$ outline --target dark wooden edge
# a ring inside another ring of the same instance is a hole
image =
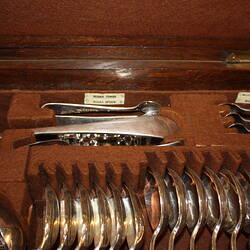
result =
[[[217,60],[225,60],[230,53],[234,52],[236,50],[212,48],[202,48],[180,47],[142,47],[108,46],[83,46],[81,47],[35,47],[15,48],[17,47],[9,48],[0,48],[0,60],[14,60],[53,59],[104,59],[127,60],[200,60],[204,61]]]
[[[244,39],[213,38],[205,38],[207,39],[196,37],[177,37],[155,36],[131,36],[123,37],[115,36],[117,37],[107,36],[108,37],[100,36],[77,36],[73,35],[69,36],[34,36],[30,35],[16,36],[0,35],[0,47],[58,47],[101,46],[135,46],[139,47],[144,46],[152,46],[183,47],[193,47],[200,48],[204,47],[209,48],[240,49],[250,49],[250,40]]]

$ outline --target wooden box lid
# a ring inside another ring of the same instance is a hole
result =
[[[176,0],[172,1],[164,0],[157,1],[153,0],[128,0],[124,1],[118,0],[112,0],[108,1],[100,0],[93,1],[89,0],[84,1],[80,0],[64,0],[60,1],[56,0],[33,1],[29,0],[15,0],[11,1],[3,0],[0,3],[0,46],[60,45],[155,45],[206,47],[215,47],[250,48],[250,2],[246,0],[194,0],[190,1],[186,0]]]

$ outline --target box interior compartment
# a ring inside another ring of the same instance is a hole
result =
[[[33,249],[41,237],[42,213],[40,209],[45,185],[48,180],[58,195],[61,184],[65,182],[73,194],[77,183],[81,183],[90,190],[95,182],[106,190],[108,181],[112,181],[120,190],[123,183],[135,190],[144,205],[143,192],[147,168],[153,169],[164,175],[167,168],[173,168],[181,175],[186,167],[192,168],[200,175],[206,166],[218,173],[223,167],[235,172],[240,169],[245,169],[250,174],[250,134],[241,134],[235,129],[225,128],[235,119],[222,117],[231,110],[226,106],[218,106],[224,102],[234,102],[239,91],[250,91],[250,49],[249,16],[250,2],[242,0],[218,1],[195,0],[155,1],[114,0],[110,1],[61,1],[53,0],[40,2],[28,0],[21,2],[17,0],[10,1],[2,0],[0,4],[0,167],[1,177],[0,196],[3,203],[19,220],[25,234],[27,249]],[[180,129],[177,133],[164,139],[165,141],[184,139],[184,145],[176,147],[139,146],[135,147],[121,146],[97,147],[64,146],[60,145],[28,147],[35,139],[31,129],[35,127],[43,127],[55,125],[54,112],[39,107],[46,102],[62,102],[83,103],[85,93],[125,93],[125,106],[131,106],[145,100],[157,101],[162,105],[161,114],[176,121]],[[196,249],[210,250],[211,233],[206,226],[197,239]],[[189,249],[190,233],[186,228],[176,241],[175,249],[181,250]],[[152,231],[144,207],[145,235],[142,249],[148,249]],[[218,239],[218,249],[226,250],[230,247],[230,236],[222,231]],[[157,241],[156,250],[167,249],[169,230]],[[237,240],[238,249],[247,249],[247,236],[241,232]],[[250,108],[250,104],[241,106]],[[127,249],[125,244],[121,249]]]
[[[217,105],[224,102],[233,102],[237,95],[238,91],[121,91],[126,93],[125,106],[135,105],[142,100],[153,100],[162,104],[161,115],[168,116],[177,122],[181,130],[165,140],[173,140],[184,139],[184,146],[173,147],[141,146],[136,147],[120,146],[97,147],[65,146],[56,145],[50,146],[26,146],[35,141],[31,128],[43,126],[50,126],[55,124],[53,111],[39,108],[42,104],[53,101],[58,102],[68,102],[79,103],[83,102],[84,94],[91,91],[81,91],[77,90],[67,91],[49,90],[51,91],[14,91],[5,96],[10,106],[5,110],[5,118],[2,123],[5,130],[2,134],[0,149],[2,179],[1,192],[11,205],[12,209],[20,220],[26,236],[29,240],[27,248],[32,249],[40,239],[41,235],[42,216],[41,205],[45,184],[49,181],[58,194],[61,184],[65,182],[74,195],[77,183],[81,183],[90,190],[95,182],[106,191],[107,183],[111,181],[121,190],[123,183],[137,192],[144,206],[143,190],[147,168],[154,169],[163,175],[168,167],[173,168],[181,175],[186,167],[191,167],[200,175],[205,165],[217,172],[222,168],[227,168],[234,172],[241,168],[249,169],[250,158],[249,143],[249,134],[239,134],[236,129],[230,129],[225,127],[234,118],[223,118],[223,114],[229,111],[229,107]],[[206,227],[199,236],[197,242],[197,249],[209,249],[211,237],[210,230]],[[188,249],[190,234],[186,228],[176,242],[176,249]],[[144,209],[144,216],[146,231],[143,249],[147,249],[152,232]],[[228,234],[222,233],[219,238],[218,245],[221,249],[227,249],[230,241]],[[164,249],[167,244],[169,235],[169,231],[159,239],[156,249]],[[239,249],[245,249],[247,245],[247,237],[241,233],[237,241]]]

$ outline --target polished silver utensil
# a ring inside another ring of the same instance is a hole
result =
[[[181,177],[175,171],[170,168],[168,168],[164,180],[166,185],[168,198],[170,201],[170,205],[171,209],[173,212],[172,216],[169,217],[169,226],[171,230],[168,246],[168,250],[172,250],[174,249],[174,245],[175,239],[176,238],[178,234],[180,234],[184,227],[186,222],[186,188],[184,182],[183,182]]]
[[[237,128],[240,133],[244,134],[248,134],[250,133],[250,129],[247,128],[244,124],[240,123],[234,123],[232,124],[231,124],[227,127],[230,128]]]
[[[77,114],[83,113],[98,112],[107,112],[120,113],[141,112],[146,113],[152,115],[157,114],[159,111],[161,106],[159,103],[152,101],[144,101],[135,106],[127,107],[114,107],[110,106],[88,105],[79,104],[63,103],[47,103],[42,106],[42,108],[46,108],[54,110],[56,115]]]
[[[60,219],[59,210],[59,202],[56,194],[52,187],[48,184],[47,184],[45,188],[44,197],[44,202],[45,202],[43,210],[43,235],[42,240],[37,249],[45,250],[46,249],[51,249],[55,243],[57,239],[59,232]]]
[[[67,188],[66,184],[62,184],[62,186],[60,192],[60,240],[59,247],[56,249],[60,250],[72,246],[76,238],[77,229],[78,225],[77,222],[76,205],[74,200],[69,189]]]
[[[78,185],[75,202],[76,202],[77,220],[78,229],[77,230],[77,245],[75,249],[75,250],[79,250],[82,248],[87,248],[92,244],[94,236],[94,217],[91,204],[90,197],[88,190],[81,185]]]
[[[231,112],[227,114],[223,117],[234,117],[237,124],[238,123],[250,123],[250,119],[247,119],[243,117],[243,116],[238,113],[234,112]]]
[[[250,109],[244,108],[234,103],[223,103],[219,105],[221,106],[226,105],[230,107],[233,112],[244,115],[250,115]]]
[[[231,234],[231,249],[233,250],[237,250],[237,237],[240,231],[243,222],[243,218],[245,218],[246,213],[245,198],[242,186],[237,178],[231,171],[227,169],[223,169],[220,173],[219,175],[221,180],[222,180],[223,186],[224,189],[226,194],[227,200],[227,211],[225,221],[223,227],[227,232]]]
[[[35,135],[47,135],[70,134],[108,134],[131,135],[137,135],[162,138],[165,136],[172,134],[178,130],[177,124],[172,120],[166,117],[155,115],[153,116],[142,116],[126,120],[122,119],[111,121],[107,121],[103,122],[82,124],[81,125],[77,124],[72,125],[49,127],[39,128],[33,129]]]
[[[177,124],[172,120],[166,117],[156,115],[154,116],[141,116],[136,118],[124,119],[94,123],[68,125],[43,128],[38,128],[33,130],[37,141],[41,142],[45,140],[47,144],[49,140],[59,140],[64,141],[69,144],[80,145],[108,145],[106,144],[115,145],[149,145],[154,144],[158,145],[165,137],[174,133],[178,130]]]
[[[138,117],[140,117],[136,115],[116,116],[85,116],[67,115],[55,115],[56,123],[58,126],[76,124],[94,123],[97,122],[110,121],[124,119],[129,119]]]
[[[99,250],[100,249],[105,248],[110,244],[111,230],[111,217],[108,202],[106,198],[106,196],[103,190],[96,184],[94,187],[93,192],[91,195],[91,204],[93,212],[94,218],[94,240],[95,250]]]
[[[216,175],[214,171],[207,167],[206,166],[203,172],[202,179],[202,180],[206,195],[207,203],[207,215],[206,222],[209,227],[212,231],[212,244],[211,248],[212,250],[216,250],[217,248],[217,239],[218,235],[222,228],[224,221],[226,217],[227,207],[227,203],[225,191],[223,188],[222,182],[221,182],[220,178]]]
[[[243,189],[245,199],[246,213],[244,219],[243,217],[242,230],[247,234],[249,241],[249,243],[248,244],[250,248],[250,183],[248,179],[246,178],[245,171],[243,170],[237,172],[237,177]]]
[[[122,201],[121,194],[117,188],[111,183],[110,183],[108,188],[110,193],[107,196],[108,203],[110,212],[111,222],[111,227],[110,246],[109,250],[116,250],[120,249],[121,246],[125,240],[126,235],[125,234],[125,217],[126,219],[125,209]]]
[[[186,209],[187,213],[186,222],[188,228],[192,233],[191,232],[190,245],[190,250],[194,250],[195,248],[195,241],[198,234],[205,224],[206,216],[207,216],[206,205],[206,195],[202,182],[200,178],[196,173],[195,171],[190,168],[186,168],[185,175],[184,173],[183,180],[184,181],[186,188],[186,204],[187,208]]]
[[[125,185],[124,184],[122,196],[122,200],[124,205],[126,217],[125,220],[125,231],[127,243],[130,250],[140,249],[141,246],[143,242],[144,232],[145,230],[144,225],[144,221],[142,209],[138,198],[134,192],[134,191],[130,189]]]
[[[22,229],[16,217],[10,212],[9,208],[6,207],[6,208],[1,205],[0,208],[0,249],[9,250],[20,250],[24,249],[24,238]]]
[[[146,184],[144,190],[144,198],[148,216],[152,228],[153,228],[154,232],[151,239],[149,249],[154,250],[157,238],[167,229],[168,223],[169,218],[173,212],[170,207],[170,202],[169,198],[167,194],[167,190],[165,185],[164,178],[161,177],[159,173],[153,173],[148,171],[146,175]]]

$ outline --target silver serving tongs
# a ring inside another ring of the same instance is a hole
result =
[[[41,108],[45,108],[53,110],[55,113],[55,117],[58,125],[80,124],[97,122],[110,121],[118,119],[126,119],[138,117],[138,115],[131,115],[121,116],[123,115],[115,116],[81,116],[78,114],[89,113],[129,113],[140,112],[145,114],[143,115],[154,115],[158,114],[161,106],[159,103],[152,101],[144,101],[135,106],[125,107],[104,106],[94,105],[73,104],[69,103],[48,103],[44,104]]]
[[[97,122],[93,123],[77,124],[41,128],[37,128],[33,130],[37,140],[43,142],[45,137],[47,142],[53,139],[66,142],[66,144],[71,144],[84,145],[86,141],[91,145],[95,145],[95,140],[103,140],[112,136],[112,140],[119,141],[120,145],[147,145],[152,144],[152,140],[156,142],[155,144],[159,144],[165,137],[174,133],[178,130],[177,124],[172,120],[166,117],[155,115],[150,116],[143,116],[127,119],[118,119],[110,121]]]

